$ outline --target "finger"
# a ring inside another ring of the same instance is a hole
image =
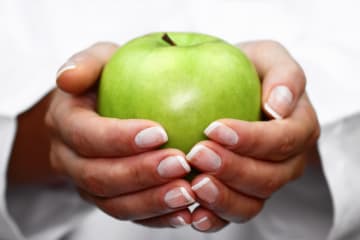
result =
[[[110,58],[113,54],[118,48],[118,45],[108,42],[101,42],[95,44],[88,48],[72,56],[67,62],[62,65],[58,71],[57,76],[57,84],[60,89],[69,93],[74,94],[79,94],[83,93],[90,88],[94,86],[100,75],[102,69],[105,64]]]
[[[71,97],[64,93],[59,92],[57,93],[63,95],[59,105],[50,108],[54,109],[51,114],[48,114],[46,118],[47,125],[64,141],[81,155],[91,157],[116,157],[132,155],[136,153],[143,152],[163,144],[168,140],[167,134],[163,128],[156,123],[148,120],[126,120],[101,117],[93,111],[92,105],[87,103],[86,96],[76,97]]]
[[[288,116],[294,109],[299,99],[304,92],[306,80],[305,75],[302,69],[285,48],[279,43],[272,41],[258,41],[239,44],[240,49],[241,48],[254,64],[262,80],[262,100],[263,108],[269,117],[280,119]]]
[[[319,125],[315,113],[306,96],[304,95],[299,101],[297,107],[290,117],[281,121],[248,122],[232,119],[224,119],[214,122],[207,127],[205,134],[211,139],[242,155],[263,159],[275,161],[281,161],[297,154],[303,151],[304,147],[313,145],[319,137],[320,131]]]
[[[205,141],[195,146],[195,153],[189,157],[189,161],[194,168],[212,175],[232,189],[250,196],[258,198],[266,199],[288,182],[301,176],[305,167],[306,161],[304,153],[295,157],[283,162],[262,161],[247,157],[240,156],[225,148],[211,141]]]
[[[73,152],[65,145],[58,141],[54,141],[52,145],[51,153],[52,162],[53,166],[60,172],[71,177],[76,184],[78,186],[95,196],[107,197],[111,197],[138,191],[163,184],[169,182],[174,179],[183,177],[191,170],[185,160],[182,152],[174,149],[165,149],[153,152],[149,152],[134,156],[122,158],[105,158],[91,159],[81,158]]]
[[[189,210],[190,209],[186,209],[157,217],[147,219],[134,221],[136,223],[149,227],[162,228],[169,227],[178,228],[186,226],[190,224],[191,222],[191,214]]]
[[[193,180],[192,185],[192,189],[196,195],[196,199],[200,204],[202,206],[212,211],[218,216],[226,221],[242,223],[252,218],[258,214],[261,210],[264,204],[264,200],[253,198],[237,192],[231,189],[222,183],[214,177],[209,175],[203,174],[198,176]]]
[[[81,190],[79,190],[81,195],[84,199],[93,203],[109,215],[121,220],[141,220],[151,218],[178,211],[182,209],[186,209],[190,204],[194,203],[194,199],[195,197],[191,190],[189,183],[184,180],[175,180],[173,182],[157,187],[134,193],[111,198],[106,198],[96,197]]]
[[[216,215],[211,211],[200,206],[196,208],[192,214],[192,227],[197,230],[203,232],[215,232],[220,230],[226,226],[227,226],[229,222],[222,219]]]

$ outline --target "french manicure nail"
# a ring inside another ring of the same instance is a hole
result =
[[[68,61],[62,65],[58,71],[57,72],[56,77],[57,79],[60,75],[69,70],[74,69],[76,68],[76,64],[72,61],[70,60]]]
[[[237,144],[238,140],[238,136],[236,132],[234,130],[220,122],[212,122],[204,131],[204,133],[209,137],[211,137],[221,143],[228,145],[233,145]]]
[[[166,142],[167,142],[168,138],[166,133],[164,129],[158,126],[154,127],[147,128],[139,132],[135,137],[135,143],[138,147],[143,148],[158,146]]]
[[[200,218],[199,220],[195,221],[192,223],[193,227],[194,227],[199,230],[201,231],[205,231],[211,228],[211,223],[208,218],[207,216]]]
[[[210,178],[206,177],[204,178],[196,184],[192,186],[192,190],[195,191],[196,194],[199,198],[208,203],[211,204],[215,202],[218,196],[219,192],[218,188],[215,185],[211,180]]]
[[[184,187],[180,187],[173,189],[166,193],[164,199],[164,200],[168,206],[168,207],[172,208],[176,208],[186,206],[194,202],[195,201],[187,191]]]
[[[169,223],[172,226],[176,228],[178,228],[188,225],[184,219],[184,218],[180,216],[175,216],[177,217],[170,218]]]
[[[188,161],[192,162],[198,167],[202,169],[200,170],[207,171],[216,171],[221,165],[221,160],[220,156],[213,151],[208,148],[200,144],[193,147],[186,157]]]
[[[157,170],[158,174],[162,177],[167,178],[177,177],[189,172],[191,170],[190,166],[184,158],[185,157],[179,156],[169,156],[161,161],[157,168]]]
[[[276,87],[272,90],[272,91],[267,102],[265,103],[264,108],[268,113],[276,119],[282,119],[285,114],[287,114],[291,106],[293,99],[293,95],[291,91],[290,91],[288,87],[281,85]]]

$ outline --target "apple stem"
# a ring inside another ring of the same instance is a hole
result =
[[[171,39],[167,33],[164,33],[164,35],[162,37],[163,40],[168,43],[172,46],[176,46],[175,42]]]

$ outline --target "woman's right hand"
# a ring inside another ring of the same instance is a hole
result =
[[[191,223],[191,215],[187,207],[194,202],[195,197],[188,182],[182,178],[191,170],[186,160],[183,152],[173,149],[155,149],[167,141],[167,136],[164,130],[158,123],[147,120],[124,120],[101,117],[96,112],[96,84],[104,65],[119,46],[109,43],[99,43],[74,55],[60,68],[57,79],[58,87],[54,93],[46,117],[46,123],[52,132],[50,158],[53,168],[62,174],[71,178],[78,188],[81,196],[115,218],[123,220],[131,220],[148,226],[159,227],[179,226]]]

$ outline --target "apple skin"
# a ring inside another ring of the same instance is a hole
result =
[[[203,132],[208,125],[215,120],[223,118],[239,119],[249,121],[261,120],[261,87],[258,75],[253,65],[245,55],[236,47],[218,38],[204,34],[192,33],[171,32],[167,34],[176,45],[172,45],[163,39],[164,33],[153,33],[134,39],[120,48],[105,66],[100,80],[98,96],[98,111],[101,116],[125,119],[149,119],[160,123],[166,131],[170,140],[163,146],[179,149],[186,153],[198,142],[207,138]]]

